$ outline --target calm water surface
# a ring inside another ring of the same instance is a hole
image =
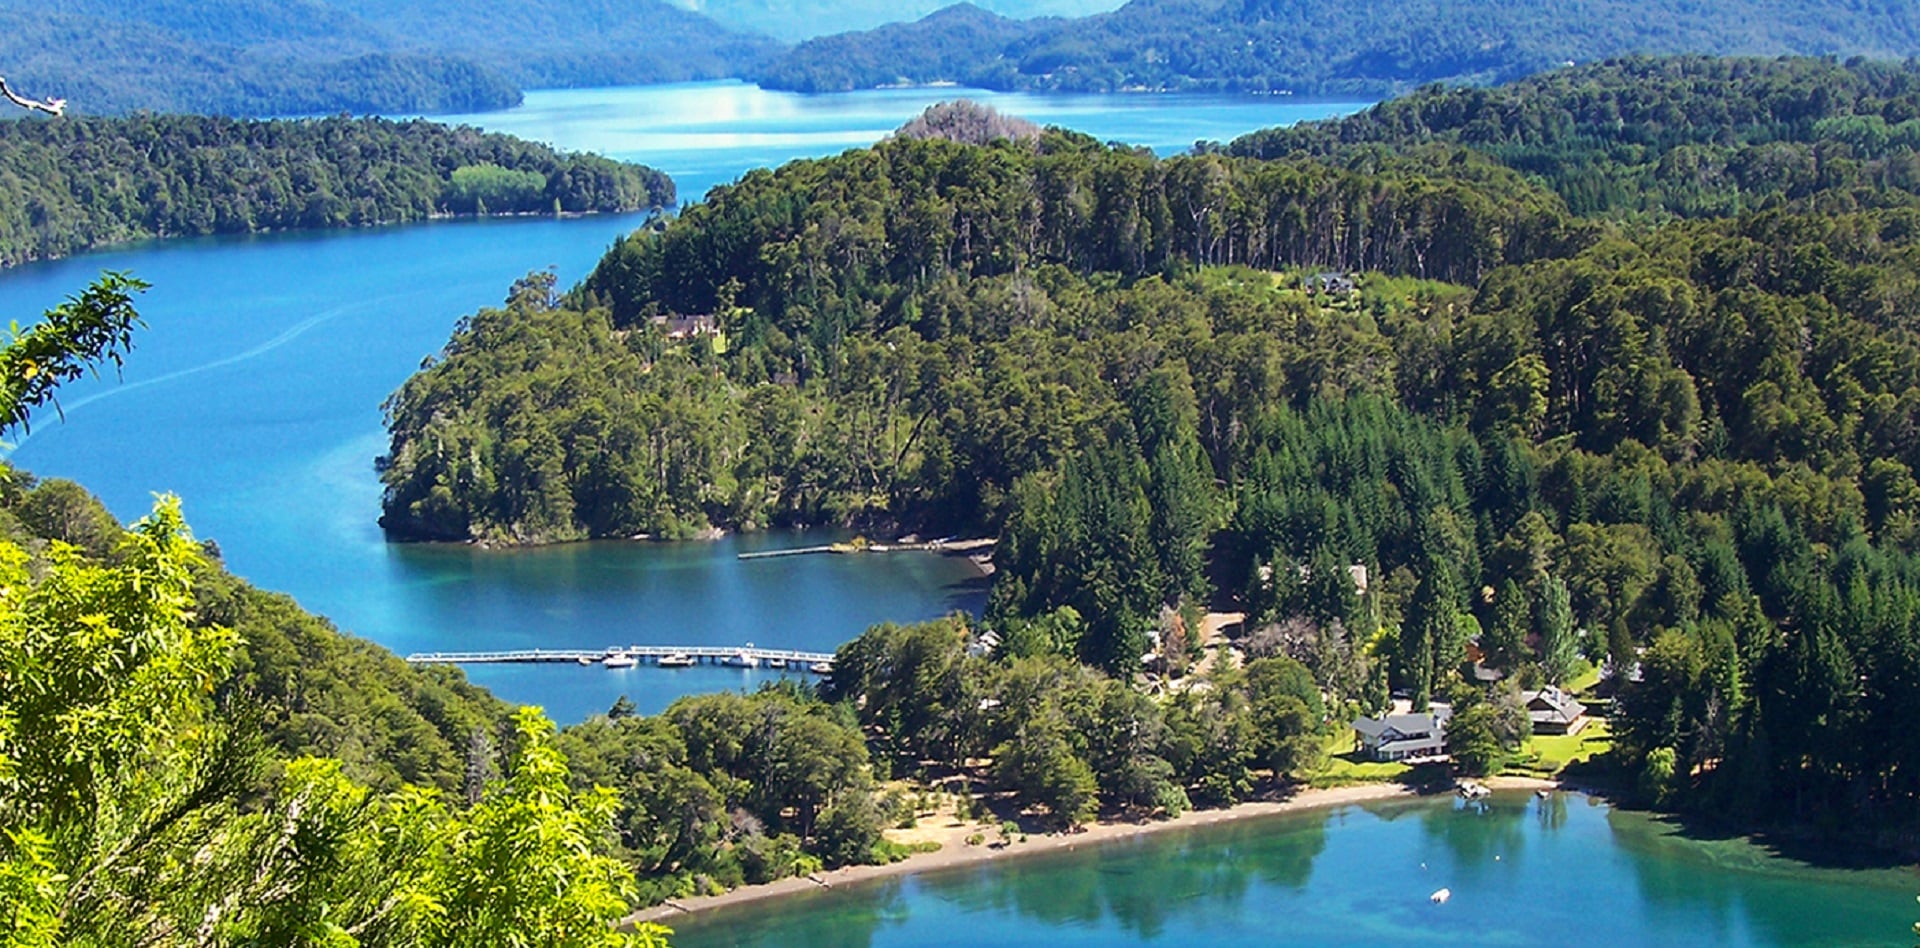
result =
[[[1346,807],[1149,837],[1071,852],[852,887],[716,913],[677,927],[676,948],[734,945],[854,948],[860,946],[1027,945],[1035,946],[1450,945],[1884,945],[1909,943],[1919,879],[1909,872],[1824,870],[1772,857],[1747,842],[1689,840],[1655,819],[1564,793],[1544,802],[1527,795],[1499,794],[1483,805],[1443,800]],[[1453,891],[1446,905],[1432,905],[1427,896],[1443,886]]]
[[[516,553],[386,544],[376,527],[380,493],[371,462],[386,448],[378,405],[447,339],[458,316],[502,299],[512,279],[551,265],[565,284],[581,278],[615,238],[644,219],[628,217],[470,222],[360,231],[157,243],[0,272],[0,314],[28,320],[106,269],[128,270],[155,285],[140,305],[148,323],[122,380],[82,381],[64,392],[65,423],[48,413],[14,457],[39,475],[74,478],[99,493],[123,520],[144,514],[157,491],[178,492],[199,535],[216,539],[234,571],[399,652],[544,646],[591,648],[627,643],[789,646],[827,651],[877,621],[916,621],[979,606],[984,595],[969,564],[939,556],[811,557],[740,563],[739,550],[824,541],[825,535],[776,535],[691,545],[592,544]],[[654,164],[674,174],[690,197],[752,168],[870,143],[933,102],[964,94],[950,88],[811,97],[769,93],[733,82],[661,87],[533,93],[522,108],[467,120],[573,149],[594,149]],[[1009,97],[966,93],[1036,119],[1165,148],[1357,107],[1209,97]],[[759,675],[722,669],[609,671],[572,665],[475,668],[472,677],[512,700],[543,704],[559,721],[579,720],[629,693],[643,709],[656,710],[683,693],[754,685]]]
[[[730,181],[749,168],[776,166],[798,158],[819,157],[874,143],[933,104],[963,98],[989,104],[1004,113],[1083,132],[1102,140],[1147,146],[1164,155],[1182,151],[1203,140],[1225,141],[1257,129],[1349,114],[1372,103],[1304,100],[1283,96],[1166,95],[1047,95],[949,87],[877,90],[837,95],[806,95],[768,91],[752,85],[732,81],[602,89],[532,91],[521,107],[508,111],[436,118],[654,165],[674,176],[683,199],[698,199],[713,185]]]

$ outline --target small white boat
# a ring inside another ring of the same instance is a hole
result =
[[[602,664],[608,669],[621,669],[634,667],[638,664],[636,659],[627,653],[623,652],[611,652],[603,659]]]
[[[744,668],[754,668],[759,666],[759,660],[746,651],[740,651],[724,660],[724,664],[731,667]]]
[[[661,657],[658,661],[659,668],[688,668],[695,666],[695,660],[689,655],[682,653],[675,653]]]
[[[814,662],[810,667],[811,672],[818,675],[831,675],[833,671],[832,663],[827,661]]]
[[[771,658],[765,661],[765,668],[783,670],[789,666],[785,659],[777,658]]]
[[[578,657],[578,663],[583,666],[590,666],[593,662],[592,658],[585,656]]]
[[[1430,895],[1430,902],[1434,904],[1444,904],[1450,900],[1451,892],[1449,888],[1441,888]]]

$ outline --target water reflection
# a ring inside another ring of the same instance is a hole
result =
[[[1354,807],[1123,841],[1113,845],[829,892],[688,920],[674,943],[685,948],[715,945],[1137,945],[1357,944],[1408,945],[1881,944],[1897,940],[1908,930],[1913,881],[1904,875],[1815,869],[1769,856],[1755,847],[1687,839],[1640,814],[1620,814],[1578,795],[1497,795],[1483,808],[1443,799]],[[1446,885],[1454,896],[1444,907],[1429,903],[1428,894]]]

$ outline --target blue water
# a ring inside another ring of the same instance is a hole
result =
[[[915,621],[979,607],[984,595],[973,567],[961,560],[928,555],[816,557],[740,563],[740,549],[822,542],[825,536],[759,536],[708,544],[601,543],[513,553],[387,544],[375,524],[381,495],[372,462],[386,447],[379,406],[448,336],[460,315],[500,302],[512,280],[551,266],[565,285],[583,276],[613,240],[645,219],[631,216],[445,223],[373,230],[153,243],[0,272],[0,315],[27,321],[105,269],[127,270],[155,285],[139,304],[147,322],[122,378],[79,382],[64,392],[65,423],[46,412],[13,459],[41,476],[71,477],[96,491],[123,520],[143,515],[156,492],[177,492],[197,533],[216,540],[232,570],[399,652],[540,646],[590,648],[629,643],[785,646],[828,651],[877,621]],[[732,82],[657,87],[531,93],[522,108],[468,120],[578,150],[593,149],[654,164],[677,176],[689,197],[757,166],[869,144],[934,101],[957,97],[957,90],[888,91],[816,97],[773,94]],[[1171,150],[1198,138],[1223,138],[1268,124],[1355,108],[1214,97],[1034,97],[969,94],[1030,117]],[[643,710],[656,710],[681,694],[753,685],[766,674],[717,669],[611,671],[573,666],[498,666],[473,670],[472,677],[510,700],[542,704],[560,721],[578,720],[629,694]]]
[[[1070,128],[1103,140],[1150,147],[1163,156],[1187,150],[1199,141],[1225,141],[1257,129],[1349,114],[1371,102],[1303,100],[1282,96],[1167,94],[1107,95],[1011,93],[955,87],[888,89],[833,95],[807,95],[769,91],[735,81],[622,88],[532,91],[519,108],[502,112],[436,117],[443,122],[470,125],[652,165],[673,175],[683,199],[698,199],[713,185],[730,181],[751,167],[773,167],[798,158],[820,157],[875,143],[934,103],[967,98],[1040,124]]]
[[[719,946],[1037,946],[1449,945],[1476,946],[1890,945],[1910,943],[1919,881],[1910,870],[1823,870],[1771,855],[1745,840],[1690,840],[1660,820],[1566,793],[1542,801],[1525,794],[1499,794],[1483,805],[1447,799],[1351,806],[1138,838],[998,863],[860,885],[724,910],[676,924],[675,948]],[[1444,886],[1452,897],[1438,906],[1428,896]]]

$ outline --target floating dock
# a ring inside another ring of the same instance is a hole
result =
[[[611,657],[626,656],[642,663],[658,664],[663,658],[684,656],[699,664],[730,665],[745,659],[758,668],[781,663],[789,670],[812,672],[816,665],[830,666],[834,658],[832,653],[752,647],[694,646],[648,646],[634,645],[593,650],[535,649],[504,651],[439,652],[414,653],[405,658],[411,664],[450,664],[454,665],[548,663],[598,664]]]

